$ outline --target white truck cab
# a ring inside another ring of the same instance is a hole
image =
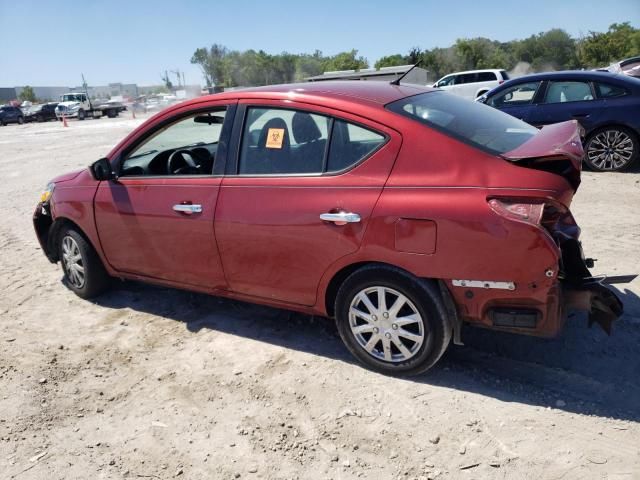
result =
[[[443,77],[434,84],[433,87],[442,89],[454,94],[473,100],[506,81],[510,78],[505,70],[497,69],[487,69],[483,70],[477,70],[458,72],[447,75]]]
[[[82,121],[87,115],[96,116],[91,105],[86,93],[80,92],[72,92],[61,95],[60,102],[55,110],[57,118],[65,117],[68,118],[77,118]]]

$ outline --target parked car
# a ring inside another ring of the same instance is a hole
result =
[[[514,79],[489,92],[477,100],[538,127],[574,119],[578,120],[585,130],[585,163],[591,169],[599,171],[621,171],[631,167],[638,157],[640,149],[639,137],[640,133],[640,80],[627,76],[595,71],[568,71],[536,74]]]
[[[442,78],[435,83],[433,87],[442,89],[454,94],[470,99],[474,99],[482,95],[506,81],[510,78],[505,70],[495,69],[487,70],[476,70],[453,73]]]
[[[24,111],[24,120],[27,122],[34,122],[32,121],[42,122],[50,120],[57,120],[55,109],[58,104],[54,102],[40,105],[35,105],[31,106],[28,110]]]
[[[640,78],[640,56],[629,58],[612,64],[605,70],[615,73],[620,73],[634,77]]]
[[[15,123],[22,124],[24,121],[24,116],[21,109],[17,106],[5,105],[0,107],[0,126],[4,126],[10,123]]]
[[[498,110],[429,88],[373,82],[324,82],[316,84],[281,85],[222,93],[184,102],[157,113],[89,168],[57,177],[47,186],[34,213],[34,226],[41,245],[50,262],[61,261],[66,285],[82,298],[91,298],[107,289],[110,277],[139,280],[335,318],[341,336],[349,350],[366,365],[381,372],[406,375],[420,373],[436,363],[451,341],[459,343],[463,323],[522,334],[553,336],[560,331],[569,308],[589,309],[590,321],[600,323],[608,332],[623,306],[602,278],[593,280],[582,252],[578,228],[568,208],[580,182],[580,160],[583,153],[577,122],[572,121],[537,129]]]

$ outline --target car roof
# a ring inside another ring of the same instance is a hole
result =
[[[538,73],[522,76],[511,80],[512,83],[526,79],[526,81],[547,80],[558,79],[558,78],[578,80],[600,80],[604,81],[612,79],[625,80],[630,77],[611,72],[595,71],[591,70],[587,71],[579,70],[569,70],[567,71],[561,71]]]
[[[397,100],[422,93],[433,91],[433,88],[407,84],[393,85],[389,82],[373,81],[349,80],[345,81],[327,81],[285,84],[241,89],[200,97],[185,103],[199,103],[204,100],[219,99],[295,99],[299,101],[318,101],[325,102],[331,100],[340,100],[358,104],[379,105],[385,105]]]
[[[476,73],[492,72],[496,72],[507,71],[504,69],[479,69],[477,70],[473,70],[454,72],[453,72],[444,76],[463,74]]]

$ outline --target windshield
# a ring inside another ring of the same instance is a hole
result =
[[[418,121],[459,140],[493,154],[500,154],[513,150],[527,141],[538,132],[536,128],[516,118],[481,103],[472,101],[441,91],[434,91],[402,99],[389,104],[385,107],[394,112]]]
[[[78,101],[78,102],[82,101],[82,95],[66,94],[62,96],[62,101]]]

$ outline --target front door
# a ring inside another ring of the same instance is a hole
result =
[[[358,249],[373,209],[391,169],[400,145],[400,136],[393,130],[353,116],[337,119],[319,107],[295,109],[291,102],[266,102],[260,105],[245,104],[239,107],[238,118],[244,113],[244,125],[237,127],[233,137],[241,139],[234,171],[228,173],[222,183],[216,211],[216,235],[227,281],[231,290],[249,295],[304,305],[314,305],[318,285],[323,274],[334,262]]]
[[[215,162],[224,161],[226,142],[230,133],[235,106],[222,106],[195,113],[182,114],[177,118],[168,119],[124,151],[119,166],[119,178],[115,181],[101,182],[95,200],[95,217],[101,244],[107,260],[112,267],[119,271],[206,289],[222,288],[226,286],[215,239],[214,220],[217,199],[222,177],[213,175]]]
[[[520,83],[505,89],[491,96],[487,100],[487,104],[519,119],[532,124],[532,118],[538,106],[534,103],[541,89],[542,81],[535,81],[533,82]]]

